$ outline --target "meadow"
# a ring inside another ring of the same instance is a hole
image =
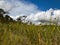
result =
[[[41,25],[37,26],[33,25],[29,25],[21,23],[15,22],[12,22],[8,23],[0,23],[0,45],[60,45],[60,26],[54,25]]]

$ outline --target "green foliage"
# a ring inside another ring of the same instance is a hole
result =
[[[18,23],[19,21],[21,24],[23,20],[25,23],[25,20],[27,16],[20,16],[16,19]]]
[[[60,26],[50,25],[46,25],[42,26],[42,25],[37,26],[33,25],[29,25],[16,22],[11,22],[7,24],[5,23],[0,23],[0,45],[60,45]]]
[[[5,16],[4,18],[5,22],[9,23],[8,22],[14,21],[13,20],[10,16],[6,15]]]

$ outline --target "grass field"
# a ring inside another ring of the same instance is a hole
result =
[[[28,25],[15,22],[10,22],[9,24],[5,23],[0,23],[0,45],[60,45],[60,26],[50,25],[46,25],[42,26],[42,25],[37,26],[33,25]]]

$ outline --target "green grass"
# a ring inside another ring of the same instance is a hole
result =
[[[60,26],[50,25],[46,25],[42,26],[42,25],[37,26],[31,25],[22,24],[15,22],[11,22],[8,24],[4,23],[0,23],[0,45],[60,45]]]

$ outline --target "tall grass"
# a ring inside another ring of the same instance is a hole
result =
[[[60,26],[50,25],[43,25],[45,26],[41,25],[37,26],[33,25],[28,25],[20,23],[15,22],[11,22],[7,24],[5,23],[1,24],[3,23],[0,23],[0,45],[60,45]]]

